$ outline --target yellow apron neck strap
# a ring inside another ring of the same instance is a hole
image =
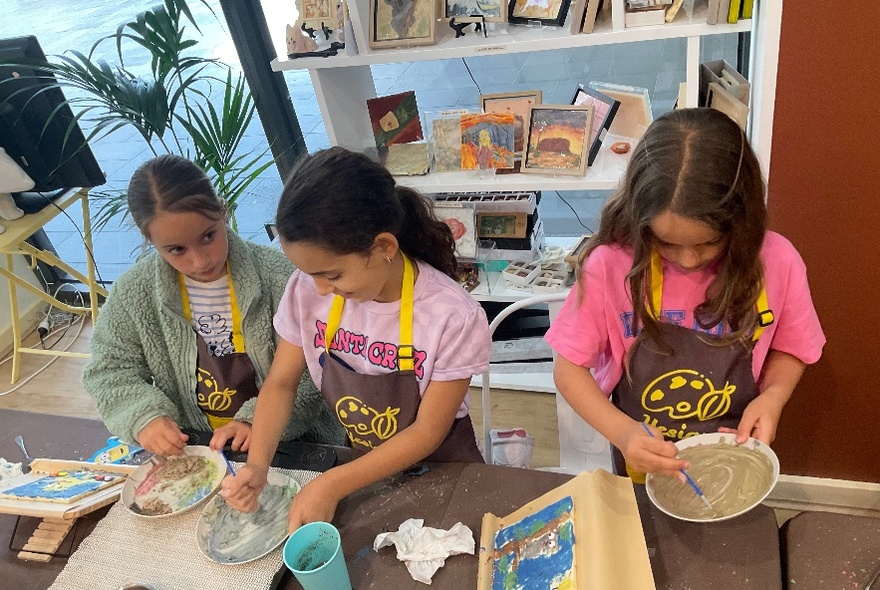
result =
[[[413,303],[414,281],[414,267],[412,262],[406,255],[401,252],[404,262],[404,267],[400,305],[400,340],[398,348],[398,371],[410,371],[414,369],[414,349],[412,345],[413,333]],[[325,349],[329,355],[331,345],[340,325],[345,299],[340,296],[335,295],[332,301],[325,333]]]
[[[651,258],[651,307],[649,310],[657,321],[660,318],[663,283],[663,261],[658,252],[653,251]],[[769,309],[767,293],[763,284],[760,293],[756,302],[757,318],[757,324],[752,336],[752,341],[757,341],[764,329],[772,324],[775,318],[773,312]]]
[[[242,330],[242,321],[240,309],[238,305],[232,278],[230,266],[227,259],[226,267],[230,298],[232,319],[232,334],[231,339],[236,353],[241,353],[245,352],[244,340]],[[178,280],[180,288],[184,316],[188,323],[192,323],[192,318],[188,293],[184,276],[182,273],[178,273]]]
[[[657,251],[653,251],[651,257],[651,307],[647,310],[651,313],[655,320],[659,321],[660,319],[663,285],[663,263],[662,258]]]

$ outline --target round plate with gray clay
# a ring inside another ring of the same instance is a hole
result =
[[[222,496],[216,495],[204,506],[196,527],[196,535],[199,548],[206,557],[219,564],[241,564],[261,558],[280,546],[288,535],[288,513],[293,498],[301,486],[292,478],[280,472],[270,471],[268,475],[268,483],[259,496],[257,510],[251,513],[244,513],[229,507]]]
[[[696,482],[711,505],[711,510],[689,485],[674,477],[652,473],[647,475],[646,482],[647,493],[651,501],[663,512],[678,519],[695,522],[712,522],[730,519],[749,511],[765,499],[775,485],[779,475],[779,464],[777,456],[769,446],[751,437],[741,445],[735,443],[736,434],[716,433],[707,433],[688,438],[675,443],[679,450],[679,458],[688,460],[692,466],[686,472]]]

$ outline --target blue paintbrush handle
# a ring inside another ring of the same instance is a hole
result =
[[[219,451],[225,462],[231,474],[235,477],[236,473],[231,463],[228,458],[225,454],[222,449]]]
[[[684,469],[679,469],[680,473],[682,473],[686,479],[686,481],[689,485],[695,492],[699,496],[704,500],[707,504],[711,508],[703,492],[699,486]],[[648,427],[645,423],[641,423],[642,426],[647,433],[653,438],[654,434]]]

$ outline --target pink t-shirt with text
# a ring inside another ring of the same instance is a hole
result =
[[[418,262],[419,274],[414,287],[413,322],[413,343],[415,350],[415,373],[421,396],[430,381],[450,381],[469,378],[488,369],[491,341],[485,311],[458,283],[429,265]],[[373,301],[359,302],[346,300],[340,326],[331,349],[336,357],[360,374],[381,374],[396,371],[397,348],[400,340],[399,302],[382,303]],[[320,390],[322,373],[319,358],[324,349],[325,330],[333,295],[319,295],[312,277],[295,270],[289,281],[274,318],[274,326],[281,337],[304,350],[308,368],[316,385]],[[457,413],[458,418],[467,415],[470,402],[468,394]]]
[[[623,375],[625,354],[636,339],[630,328],[633,309],[626,276],[632,266],[632,251],[623,247],[601,246],[595,249],[584,264],[584,297],[578,306],[578,289],[574,287],[545,336],[551,347],[570,362],[593,369],[594,376],[603,391],[610,394]],[[825,340],[810,294],[804,263],[793,245],[784,237],[774,232],[767,232],[761,250],[768,304],[775,317],[774,323],[767,327],[753,349],[752,368],[755,379],[760,383],[761,371],[770,349],[787,353],[810,365],[819,359]],[[686,272],[665,260],[661,310],[663,321],[698,330],[693,310],[705,300],[705,292],[714,277],[712,270]]]

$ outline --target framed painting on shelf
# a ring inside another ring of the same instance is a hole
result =
[[[436,0],[370,0],[369,33],[369,47],[375,49],[404,47],[435,44],[436,8]]]
[[[445,11],[443,16],[447,19],[462,17],[479,16],[483,16],[487,22],[502,22],[506,20],[505,0],[444,0]]]
[[[461,134],[461,168],[467,170],[504,169],[510,169],[514,167],[515,159],[514,154],[515,118],[512,113],[483,113],[477,114],[462,115],[460,120]]]
[[[477,253],[477,238],[475,205],[471,203],[460,203],[438,202],[434,201],[433,206],[435,216],[449,227],[452,233],[455,244],[456,256],[463,258],[475,258]]]
[[[590,139],[588,166],[592,165],[598,153],[604,139],[620,106],[620,101],[592,89],[579,86],[572,100],[571,105],[578,106],[590,103],[594,109]]]
[[[336,28],[338,19],[337,10],[337,4],[336,0],[296,0],[296,4],[299,14],[298,23],[302,23],[305,26],[319,31],[322,29],[322,25],[332,29]]]
[[[592,125],[593,105],[575,106],[553,106],[533,107],[530,111],[530,118],[523,163],[520,171],[526,173],[534,173],[576,175],[584,176],[588,158],[590,131]]]
[[[407,143],[423,139],[423,133],[414,90],[402,93],[370,99],[366,101],[375,140],[377,147],[381,148],[396,143]]]
[[[460,115],[437,117],[430,121],[431,136],[429,142],[431,147],[433,167],[432,172],[448,172],[461,170],[461,156],[462,148]]]
[[[508,22],[516,24],[525,24],[538,23],[545,25],[561,27],[569,10],[570,0],[509,0],[508,9]]]
[[[538,90],[514,93],[489,94],[480,96],[481,110],[485,113],[513,113],[515,120],[514,150],[518,156],[522,155],[524,143],[525,127],[528,121],[530,107],[542,104],[542,92]]]

